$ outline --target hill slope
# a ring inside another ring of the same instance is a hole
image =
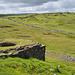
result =
[[[73,35],[65,33],[54,32],[41,30],[26,26],[16,23],[7,19],[0,19],[0,31],[1,31],[0,35],[0,39],[16,38],[23,39],[34,40],[32,41],[37,42],[38,42],[43,44],[47,46],[47,50],[50,51],[50,50],[53,51],[57,51],[64,52],[73,56],[75,56],[75,54],[73,54],[75,50],[75,45],[74,47],[75,43],[75,35]]]
[[[68,66],[66,62],[56,61],[52,62],[54,61],[47,61],[43,62],[45,61],[39,61],[41,60],[31,58],[29,59],[15,58],[9,58],[3,59],[5,58],[1,59],[0,60],[0,75],[55,75],[53,74],[62,75],[74,75],[75,73],[75,67],[73,66],[74,64],[73,63],[69,63]]]
[[[75,13],[50,13],[46,14],[33,14],[23,15],[13,16],[9,17],[14,20],[22,23],[27,24],[38,27],[46,29],[57,30],[66,31],[75,33]]]
[[[65,55],[69,57],[69,56],[75,57],[75,35],[72,35],[67,33],[62,33],[62,32],[52,32],[52,31],[45,31],[45,30],[35,29],[36,28],[28,27],[28,26],[25,26],[21,24],[12,21],[8,19],[3,19],[3,18],[0,18],[0,39],[2,40],[2,39],[8,39],[11,38],[14,39],[15,37],[16,39],[28,39],[28,40],[31,40],[35,42],[38,42],[42,44],[46,45],[46,49],[47,51],[46,51],[46,61],[44,62],[44,61],[41,61],[37,59],[30,58],[30,59],[22,59],[22,58],[18,58],[16,57],[16,58],[7,58],[7,59],[3,57],[3,58],[0,58],[0,66],[1,68],[0,68],[0,73],[1,75],[5,75],[6,73],[7,75],[13,75],[14,74],[14,75],[22,75],[25,74],[28,75],[28,74],[31,75],[32,73],[33,75],[38,75],[38,74],[41,74],[41,75],[50,75],[51,74],[51,75],[57,74],[57,75],[74,75],[75,74],[75,62],[72,61],[72,62],[69,62],[68,59],[65,58],[61,58],[62,55]],[[54,28],[55,30],[63,30],[63,31],[65,30],[65,31],[73,32],[73,33],[75,32],[74,21],[70,21],[72,24],[71,25],[69,24],[69,27],[68,26],[66,26],[66,24],[68,25],[67,23],[69,22],[69,21],[68,22],[66,21],[65,20],[70,19],[70,20],[73,20],[74,19],[74,13],[69,13],[68,15],[67,13],[60,14],[60,13],[53,13],[53,14],[39,14],[39,15],[38,14],[32,14],[33,15],[29,14],[29,15],[18,15],[18,16],[15,15],[15,16],[7,16],[7,17],[11,17],[11,19],[16,20],[16,21],[22,22],[22,23],[29,24],[29,25],[34,25],[35,26],[35,22],[37,24],[37,26],[42,28],[46,28],[46,29],[53,29]],[[60,23],[62,22],[63,27],[58,25],[60,25],[58,21],[60,21]],[[51,26],[51,22],[54,22],[52,23],[53,26],[53,23],[56,25],[54,27]],[[41,19],[42,19],[42,16],[45,21],[42,21]],[[38,20],[34,19],[34,17],[39,19]],[[52,19],[53,20],[49,19],[49,18],[55,18],[55,19]],[[48,23],[45,23],[45,21],[48,21]],[[64,17],[64,18],[61,18],[61,15],[62,15],[62,17]],[[67,17],[64,16],[64,15],[67,15]],[[47,24],[50,24],[50,26],[49,25],[47,26]],[[59,69],[57,68],[58,65]],[[60,17],[62,20],[60,20]],[[67,22],[67,23],[64,23],[64,22]],[[58,16],[56,14],[58,14]],[[51,17],[49,15],[51,15]],[[12,17],[14,17],[13,19]],[[57,21],[57,19],[59,20]],[[19,17],[21,17],[19,18]],[[65,18],[65,20],[64,19]],[[38,20],[40,20],[38,21]],[[56,23],[56,22],[58,22]],[[59,27],[57,28],[57,27]],[[61,57],[59,58],[59,57]],[[56,15],[56,16],[55,15]],[[26,18],[27,17],[27,18]],[[45,18],[44,18],[45,17]],[[49,18],[48,17],[49,17]],[[48,18],[48,19],[47,18]],[[48,20],[49,19],[49,20]],[[25,21],[24,21],[25,20]],[[51,21],[50,21],[51,20]],[[72,23],[73,22],[73,23]],[[43,25],[43,26],[42,25]],[[61,59],[60,59],[61,58]]]

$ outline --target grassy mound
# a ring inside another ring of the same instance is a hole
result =
[[[59,61],[53,61],[55,62],[51,61],[47,61],[43,62],[45,61],[39,61],[41,60],[31,58],[29,59],[15,58],[10,58],[4,59],[5,58],[1,59],[0,60],[0,75],[55,75],[53,74],[62,75],[74,75],[75,74],[75,70],[74,72],[75,68],[72,63],[69,63],[67,66],[67,63]]]

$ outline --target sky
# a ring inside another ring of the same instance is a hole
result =
[[[75,12],[75,0],[0,0],[0,14],[12,14],[25,13],[46,13],[59,12]]]

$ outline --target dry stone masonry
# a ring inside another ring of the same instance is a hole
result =
[[[45,45],[42,45],[38,43],[35,44],[22,46],[12,49],[1,51],[4,53],[0,55],[0,57],[10,57],[8,56],[12,57],[15,57],[28,58],[30,57],[37,58],[37,59],[45,61]],[[16,50],[14,52],[10,53],[7,52],[9,51],[13,51],[11,50]]]

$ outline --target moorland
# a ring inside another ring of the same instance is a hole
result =
[[[4,58],[6,57],[0,58],[0,75],[75,75],[75,60],[74,62],[75,56],[75,13],[65,12],[60,12],[58,13],[52,13],[36,14],[18,15],[0,15],[0,40],[9,39],[7,40],[8,42],[11,38],[12,43],[16,38],[16,43],[20,42],[19,39],[31,40],[36,43],[40,43],[47,46],[46,47],[45,61],[42,61],[34,58],[24,59],[18,57],[10,58],[12,57]],[[22,45],[25,44],[31,44],[32,42],[25,41]],[[2,47],[0,47],[0,50],[2,50]],[[22,40],[21,42],[23,42]],[[3,49],[5,49],[4,47]],[[62,31],[64,32],[61,32]]]

